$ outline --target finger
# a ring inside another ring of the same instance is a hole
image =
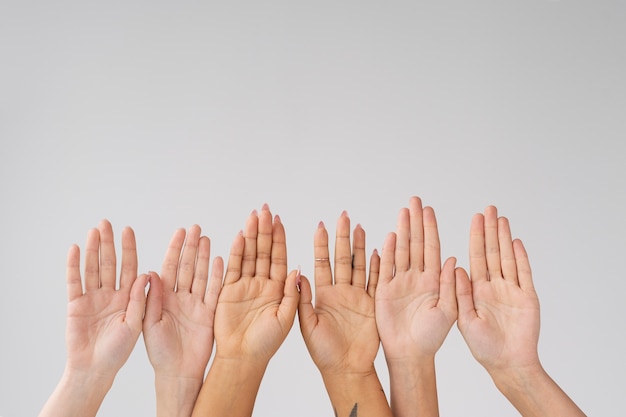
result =
[[[455,280],[456,296],[458,308],[458,312],[459,328],[461,329],[465,323],[477,318],[473,297],[472,284],[470,281],[466,271],[460,267],[455,268]]]
[[[222,258],[218,256],[214,259],[211,270],[211,276],[208,283],[208,288],[206,293],[204,297],[204,303],[208,306],[210,311],[214,314],[216,309],[219,296],[222,286],[222,282],[224,270],[224,263]]]
[[[489,280],[493,280],[496,278],[502,278],[502,275],[500,259],[500,252],[498,238],[498,231],[497,210],[495,206],[490,206],[485,209],[484,225],[485,231],[485,248]]]
[[[332,285],[332,274],[330,265],[328,243],[328,234],[326,229],[324,223],[320,221],[314,235],[314,246],[315,268],[314,276],[316,288],[329,285]]]
[[[126,312],[125,320],[130,328],[135,332],[137,337],[138,337],[141,331],[146,307],[146,301],[145,288],[148,283],[148,275],[142,274],[135,281],[131,287],[130,296]]]
[[[114,239],[112,228],[110,222],[106,220],[102,220],[99,225],[100,239],[100,262],[99,260],[100,281],[101,287],[106,288],[115,289],[116,285],[116,259]]]
[[[277,280],[283,283],[287,277],[287,253],[285,229],[279,216],[277,214],[274,218],[271,255],[271,261],[269,273],[270,279]]]
[[[91,229],[88,234],[85,249],[85,290],[86,292],[100,288],[99,256],[100,238],[100,233],[98,229]]]
[[[307,278],[302,275],[300,285],[300,298],[298,306],[298,315],[301,332],[305,341],[308,340],[311,333],[316,326],[318,321],[312,302],[312,292],[310,284]]]
[[[518,274],[519,285],[522,290],[527,291],[535,291],[535,290],[532,278],[532,272],[528,256],[524,246],[521,240],[515,239],[513,242],[513,246],[516,262],[516,266]]]
[[[161,279],[158,274],[154,272],[150,272],[148,275],[148,279],[150,284],[147,296],[144,323],[144,328],[149,328],[160,321],[162,316],[163,294],[163,284]]]
[[[383,246],[382,253],[380,261],[380,268],[379,281],[381,285],[385,285],[389,283],[393,278],[394,274],[395,262],[394,264],[395,257],[396,237],[396,233],[392,232],[386,236]]]
[[[352,266],[352,277],[351,281],[352,285],[361,288],[366,289],[366,268],[367,258],[365,252],[366,235],[361,225],[358,223],[353,232]]]
[[[243,255],[245,243],[245,239],[241,230],[232,243],[229,257],[224,281],[224,285],[230,284],[236,282],[241,278],[242,274],[242,269]]]
[[[369,296],[373,298],[375,297],[376,288],[377,288],[380,271],[380,265],[381,261],[377,251],[375,248],[370,258],[369,275],[367,286],[367,291]]]
[[[254,277],[269,278],[270,272],[272,250],[273,228],[272,215],[267,204],[264,204],[260,213],[258,223],[258,230],[256,244],[256,260]]]
[[[456,283],[455,271],[456,259],[453,257],[449,257],[445,262],[441,271],[440,280],[439,298],[438,305],[442,307],[442,309],[450,314],[457,315]]]
[[[300,299],[300,293],[297,288],[301,285],[301,275],[299,269],[291,272],[285,280],[284,295],[277,312],[277,316],[282,328],[286,335],[291,328],[297,311]]]
[[[426,207],[423,211],[424,237],[424,259],[423,270],[431,272],[435,275],[439,275],[441,271],[441,264],[440,243],[437,222],[434,210],[430,207]]]
[[[410,268],[416,268],[420,271],[424,271],[425,243],[425,237],[424,211],[420,197],[411,197],[409,204],[409,250],[409,258],[408,263]],[[400,254],[401,256],[405,256],[404,254]]]
[[[338,220],[337,225],[335,245],[334,272],[334,284],[350,284],[352,279],[352,258],[350,242],[350,220],[346,211],[344,211]]]
[[[68,303],[83,295],[83,291],[80,270],[80,250],[78,246],[74,244],[70,248],[68,252],[66,266],[66,281],[68,297]]]
[[[201,229],[199,225],[194,225],[189,228],[183,247],[179,262],[176,280],[176,292],[190,292],[195,272],[200,238],[201,233]],[[208,259],[207,262],[207,266],[206,270],[208,270]]]
[[[470,265],[470,274],[473,282],[486,281],[489,279],[487,271],[487,264],[485,250],[485,245],[484,216],[481,214],[476,214],[472,219],[470,230],[469,255]]]
[[[211,243],[209,238],[205,236],[199,237],[198,246],[198,251],[194,275],[191,288],[191,292],[202,300],[205,298],[205,294],[207,289],[207,285],[209,270],[210,257]]]
[[[500,252],[500,262],[502,270],[502,275],[504,279],[519,286],[517,270],[510,228],[508,219],[504,217],[500,217],[498,220],[498,236]]]
[[[247,219],[243,235],[245,242],[241,267],[241,276],[246,277],[253,277],[255,273],[257,253],[257,244],[258,226],[259,220],[257,211],[253,210]]]
[[[175,231],[170,240],[163,262],[161,272],[161,278],[164,290],[171,291],[175,289],[181,253],[185,239],[186,233],[185,229],[180,228]]]
[[[395,270],[398,272],[404,272],[408,270],[410,266],[410,239],[411,235],[410,222],[411,222],[409,209],[405,208],[402,208],[399,213],[397,222],[395,256]],[[422,228],[421,215],[420,215],[419,227]]]
[[[120,276],[120,289],[129,290],[137,277],[138,269],[138,265],[136,244],[135,235],[133,229],[129,227],[125,227],[122,232],[122,258]]]

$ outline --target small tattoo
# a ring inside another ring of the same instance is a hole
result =
[[[349,417],[357,417],[357,413],[358,403],[355,403],[351,412],[350,413]],[[333,408],[335,417],[339,417],[338,416],[336,408]]]

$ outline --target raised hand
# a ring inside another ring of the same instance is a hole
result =
[[[411,197],[408,208],[400,209],[396,233],[390,233],[386,238],[382,253],[379,282],[376,292],[376,319],[390,375],[392,408],[395,417],[409,415],[426,416],[438,416],[438,409],[434,362],[435,355],[443,343],[457,316],[455,293],[454,258],[447,259],[442,270],[437,222],[432,207],[423,207],[419,197]]]
[[[313,306],[311,286],[306,278],[302,276],[299,312],[300,327],[306,345],[313,360],[321,373],[336,414],[348,416],[391,415],[389,407],[376,373],[374,362],[380,342],[376,326],[374,295],[378,278],[379,260],[378,253],[374,252],[370,259],[369,278],[366,273],[365,232],[359,224],[354,229],[352,248],[350,241],[350,219],[344,211],[337,222],[334,263],[334,275],[331,266],[328,245],[328,234],[322,222],[318,225],[314,238],[315,274],[315,306]]]
[[[457,267],[457,293],[459,309],[458,326],[474,357],[490,372],[539,365],[539,360],[537,350],[540,320],[539,301],[533,286],[530,266],[526,252],[521,240],[512,240],[508,219],[502,217],[498,218],[496,208],[492,206],[486,208],[484,216],[477,213],[472,220],[470,232],[470,265],[471,283],[463,269]]]
[[[508,220],[504,217],[498,217],[496,207],[488,206],[483,214],[474,215],[470,231],[470,281],[466,271],[461,268],[456,268],[456,290],[459,310],[457,324],[474,357],[489,373],[498,388],[524,417],[556,416],[561,417],[584,416],[583,412],[551,378],[543,368],[539,360],[537,349],[540,325],[539,301],[533,285],[531,269],[526,251],[521,241],[512,239]]]
[[[288,334],[293,324],[299,299],[297,284],[300,277],[299,271],[287,272],[287,256],[285,230],[278,216],[273,218],[268,206],[264,205],[260,213],[253,211],[246,223],[245,230],[236,237],[232,245],[224,281],[217,307],[215,321],[215,332],[216,348],[215,357],[194,409],[194,416],[215,415],[250,416],[265,368]]]
[[[161,277],[155,272],[150,273],[151,285],[148,295],[145,318],[143,324],[144,339],[149,358],[155,372],[157,411],[158,416],[190,416],[204,378],[205,370],[213,349],[214,338],[213,329],[216,306],[221,287],[223,274],[223,260],[219,257],[215,258],[209,280],[210,240],[205,236],[201,236],[201,228],[194,224],[186,234],[184,229],[177,230],[172,237],[163,262]]]
[[[454,269],[455,258],[448,259],[442,270],[438,229],[434,211],[431,207],[422,208],[421,200],[417,197],[412,197],[408,208],[401,209],[398,218],[397,232],[388,234],[383,249],[379,283],[376,294],[376,319],[387,362],[402,361],[414,361],[424,357],[433,357],[441,346],[456,319],[457,313],[455,294]]]
[[[104,397],[110,388],[117,373],[129,357],[141,332],[145,303],[144,289],[148,282],[148,275],[137,276],[137,257],[134,233],[131,228],[125,228],[122,233],[122,261],[118,287],[116,255],[112,227],[108,221],[103,220],[97,229],[89,230],[86,244],[84,278],[80,272],[80,248],[75,245],[70,248],[67,260],[68,313],[66,331],[67,359],[63,377],[41,412],[40,416],[77,415],[89,416],[95,415]]]

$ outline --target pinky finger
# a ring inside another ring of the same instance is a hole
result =
[[[80,248],[75,244],[71,246],[68,252],[66,271],[66,278],[68,297],[68,301],[70,302],[83,295],[83,291],[80,272]]]
[[[521,240],[515,239],[513,242],[513,249],[515,257],[516,264],[518,276],[518,280],[521,290],[530,290],[534,291],[534,286],[532,278],[532,273],[527,253],[523,244]]]

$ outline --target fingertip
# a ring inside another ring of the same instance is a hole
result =
[[[77,254],[75,253],[80,253],[80,248],[78,244],[74,243],[72,244],[71,244],[68,250],[68,256],[71,256]]]
[[[444,263],[444,268],[445,266],[445,265],[450,264],[453,269],[456,267],[457,259],[456,257],[452,256],[448,258],[447,258],[445,262]]]
[[[469,276],[466,270],[462,267],[456,267],[454,270],[455,276],[457,280],[465,280],[469,281]]]
[[[497,207],[494,205],[489,205],[485,208],[484,212],[486,216],[497,217]]]
[[[305,275],[300,275],[299,277],[300,285],[299,283],[300,295],[300,304],[310,304],[312,300],[312,294],[310,282]]]
[[[219,267],[221,266],[223,269],[224,261],[224,260],[222,256],[216,256],[213,260],[213,266],[216,267],[216,266]]]

